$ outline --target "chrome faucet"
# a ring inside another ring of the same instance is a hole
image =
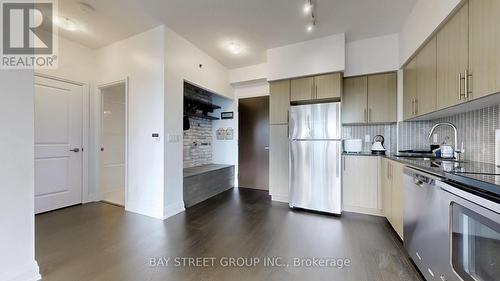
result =
[[[452,128],[454,132],[454,156],[455,160],[459,161],[460,159],[460,154],[464,152],[463,147],[463,142],[462,144],[462,148],[460,151],[458,148],[458,132],[457,128],[454,124],[447,122],[443,122],[445,123],[439,123],[434,125],[430,130],[428,138],[430,140],[434,132],[438,127],[443,126],[448,126]]]

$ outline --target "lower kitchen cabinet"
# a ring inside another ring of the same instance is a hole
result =
[[[382,211],[382,207],[380,177],[380,158],[375,156],[343,156],[342,192],[343,210],[347,211],[363,213],[375,215],[383,215]]]
[[[398,162],[390,160],[386,158],[382,158],[381,163],[381,176],[383,203],[383,213],[387,218],[390,223],[402,240],[403,238],[403,223],[404,179],[404,165]]]
[[[269,187],[270,194],[273,201],[288,202],[289,174],[289,151],[288,128],[287,124],[281,125],[270,125],[270,151],[269,160],[270,162]]]

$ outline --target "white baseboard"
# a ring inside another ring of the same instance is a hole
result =
[[[185,211],[184,201],[181,201],[167,206],[166,206],[164,210],[163,219],[166,219],[173,216],[177,214]]]
[[[271,196],[271,200],[274,201],[278,202],[287,203],[287,204],[289,203],[288,196],[272,195]]]
[[[0,273],[0,280],[5,281],[37,281],[42,279],[42,278],[39,272],[39,267],[36,261],[14,268],[12,268],[6,272]]]
[[[150,217],[157,219],[163,220],[163,213],[161,209],[158,209],[156,210],[152,208],[138,208],[133,204],[131,204],[130,201],[128,205],[125,205],[125,211],[126,211],[142,215]]]
[[[365,214],[369,215],[380,216],[384,217],[383,211],[379,209],[363,208],[364,207],[350,206],[344,205],[342,209],[342,211],[357,213]]]

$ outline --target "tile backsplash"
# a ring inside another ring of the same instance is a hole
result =
[[[462,156],[464,160],[491,163],[495,163],[495,130],[500,129],[499,114],[499,106],[496,105],[477,110],[458,114],[429,121],[398,122],[398,124],[386,125],[363,125],[343,126],[342,131],[342,135],[343,139],[353,138],[354,139],[363,139],[363,151],[369,151],[372,143],[364,143],[365,135],[370,135],[371,139],[376,135],[380,134],[384,136],[386,140],[386,149],[391,153],[395,153],[400,150],[416,149],[421,150],[428,150],[433,139],[429,140],[428,135],[430,130],[435,123],[445,122],[449,122],[455,125],[458,130],[458,134],[459,148],[464,145],[465,152]],[[439,144],[446,140],[450,144],[454,145],[454,135],[452,129],[447,127],[442,127],[435,130]]]
[[[492,163],[496,162],[494,154],[495,148],[495,130],[499,128],[499,106],[495,105],[490,107],[429,121],[401,122],[398,125],[398,150],[411,149],[428,149],[432,140],[428,140],[428,134],[432,126],[437,123],[444,122],[449,122],[455,125],[458,130],[459,149],[464,143],[465,152],[463,156],[464,160]],[[454,144],[454,139],[452,128],[442,127],[436,130],[438,138],[438,144],[446,140],[449,144]]]
[[[384,145],[387,151],[391,153],[396,153],[396,145],[397,139],[396,128],[397,128],[395,124],[388,124],[384,125],[346,125],[342,127],[342,139],[362,139],[363,143],[363,152],[370,152],[373,138],[377,135],[381,135],[384,137],[385,141]],[[370,141],[365,143],[365,136],[369,135]]]

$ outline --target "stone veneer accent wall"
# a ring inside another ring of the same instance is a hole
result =
[[[212,163],[212,142],[213,138],[212,129],[212,121],[208,119],[193,117],[189,117],[190,125],[190,130],[184,131],[183,138],[183,158],[184,162],[183,164],[184,168],[198,166]],[[210,94],[200,89],[185,83],[184,90],[184,95],[197,99],[209,102],[213,102]]]
[[[212,163],[212,121],[207,119],[197,118],[190,117],[190,130],[184,132],[184,148],[183,152],[184,164],[184,168],[198,166]]]

